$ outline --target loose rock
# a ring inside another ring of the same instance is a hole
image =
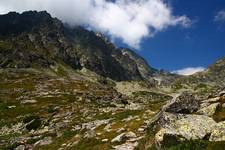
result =
[[[197,111],[198,114],[200,114],[208,116],[213,116],[215,113],[217,109],[220,105],[220,103],[215,103],[213,104],[212,104]]]
[[[212,141],[225,141],[225,121],[218,123],[215,127],[212,132],[209,140]]]

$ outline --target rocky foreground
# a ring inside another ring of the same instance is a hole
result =
[[[34,70],[7,70],[1,70],[0,94],[0,145],[1,149],[15,149],[19,150],[24,149],[112,149],[110,148],[120,149],[120,145],[125,143],[132,149],[137,146],[140,139],[144,138],[146,129],[147,129],[149,120],[158,112],[160,108],[171,96],[159,93],[152,93],[152,97],[148,101],[139,99],[133,99],[133,96],[127,96],[118,92],[115,86],[105,81],[90,81],[85,79],[86,77],[81,73],[75,73],[77,79],[60,78],[43,74],[43,72],[34,72]],[[163,96],[164,100],[154,102],[154,100],[162,98]]]
[[[204,99],[200,99],[198,95],[189,92],[167,93],[156,88],[148,88],[143,86],[144,84],[140,82],[123,82],[117,83],[109,80],[101,81],[88,80],[91,76],[76,72],[77,79],[60,78],[43,74],[37,71],[31,70],[22,70],[18,71],[10,70],[1,70],[0,97],[0,145],[1,149],[14,149],[18,150],[33,149],[107,149],[125,150],[144,149],[168,149],[172,147],[176,147],[181,148],[185,145],[190,148],[194,146],[198,149],[216,148],[220,149],[224,148],[225,135],[225,92],[223,91],[212,94]],[[132,87],[132,91],[130,94],[127,89]]]

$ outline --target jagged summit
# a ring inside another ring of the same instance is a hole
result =
[[[111,43],[103,38],[101,34],[97,34],[92,31],[89,31],[81,27],[70,28],[63,24],[60,20],[53,18],[45,11],[40,12],[34,11],[28,11],[21,14],[13,12],[4,15],[0,15],[0,43],[0,68],[27,68],[35,66],[48,67],[62,62],[75,69],[86,68],[97,73],[98,74],[116,80],[141,80],[150,76],[155,70],[148,66],[148,64],[139,56],[133,52],[128,55],[124,55],[122,50],[117,48]]]
[[[36,11],[29,11],[25,12],[22,12],[24,13],[20,14],[16,12],[11,12],[5,15],[0,15],[1,24],[0,25],[0,30],[1,36],[14,35],[14,36],[20,34],[24,32],[28,32],[34,28],[35,26],[39,26],[45,24],[52,24],[57,19],[53,19],[50,14],[45,11],[38,12]]]

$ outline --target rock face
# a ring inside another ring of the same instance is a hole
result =
[[[212,104],[201,109],[196,112],[199,114],[210,116],[213,116],[220,105],[220,103],[216,103]]]
[[[185,141],[196,140],[200,141],[203,140],[207,140],[212,142],[219,141],[225,141],[225,136],[224,132],[225,130],[225,126],[224,121],[218,123],[214,120],[215,114],[219,114],[222,117],[224,113],[221,107],[223,100],[221,100],[221,97],[210,98],[202,101],[198,100],[190,93],[184,92],[177,96],[167,103],[155,117],[150,121],[149,126],[150,124],[150,129],[154,129],[158,128],[157,132],[155,135],[155,144],[158,149],[162,149],[170,147],[179,144],[183,143]]]
[[[135,61],[135,62],[137,65],[139,71],[143,78],[149,79],[148,78],[153,76],[154,72],[155,73],[159,71],[149,66],[147,62],[141,57],[135,53],[133,51],[126,48],[127,49],[123,49],[121,50],[124,56],[127,56],[134,61]]]
[[[212,141],[225,141],[225,121],[218,123],[214,128],[212,132],[209,140]]]
[[[168,114],[166,112],[164,117],[168,119],[167,120],[166,124],[164,124],[162,129],[156,134],[156,142],[160,145],[165,142],[166,138],[164,138],[170,136],[171,139],[172,137],[179,141],[182,141],[182,139],[190,140],[203,139],[207,134],[211,133],[216,124],[216,123],[213,119],[206,116],[200,115],[193,115],[173,114]]]
[[[191,93],[187,92],[184,92],[182,93],[176,97],[171,100],[168,104],[163,107],[163,110],[167,112],[176,113],[185,113],[183,114],[188,113],[186,114],[191,113],[195,111],[200,107],[200,103],[199,102]]]
[[[85,29],[81,27],[72,28],[65,26],[62,22],[55,18],[53,18],[46,12],[29,11],[21,14],[15,13],[10,13],[6,15],[0,15],[0,23],[1,21],[0,30],[0,68],[27,68],[37,66],[48,68],[55,65],[63,62],[65,64],[75,69],[79,69],[86,68],[96,73],[105,77],[108,77],[114,80],[141,80],[147,76],[150,76],[156,70],[148,66],[144,59],[133,52],[129,51],[132,55],[125,53],[121,49],[117,49],[113,44],[106,40],[101,36]]]

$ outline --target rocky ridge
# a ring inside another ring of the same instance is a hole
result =
[[[0,68],[23,68],[42,67],[49,68],[52,66],[57,66],[63,64],[75,69],[79,69],[86,68],[98,74],[118,81],[125,80],[141,80],[149,76],[156,70],[149,67],[145,61],[139,56],[133,52],[128,55],[123,52],[123,50],[116,48],[114,45],[103,38],[96,33],[87,30],[81,27],[76,27],[72,28],[65,25],[59,20],[50,16],[47,12],[42,12],[31,11],[20,14],[13,12],[0,16],[1,25],[0,26],[0,53]],[[141,60],[141,62],[137,62],[137,60]],[[144,65],[144,69],[140,67]]]

